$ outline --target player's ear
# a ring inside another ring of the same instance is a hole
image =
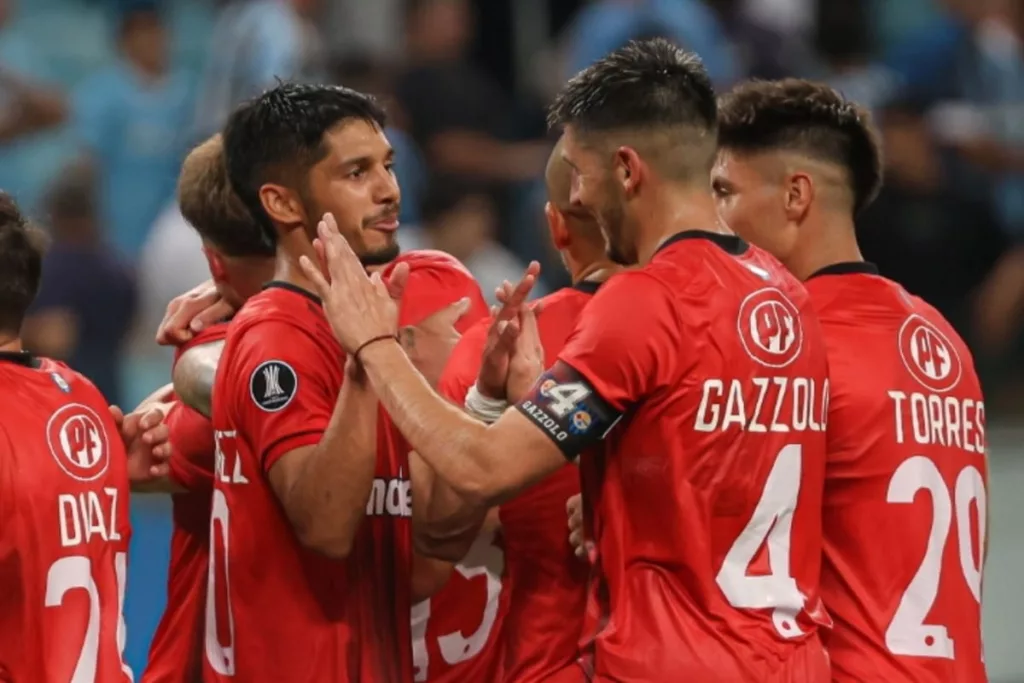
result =
[[[809,174],[803,173],[794,173],[788,177],[784,188],[785,192],[785,208],[787,216],[791,221],[799,223],[805,218],[815,198],[815,185]]]
[[[566,226],[564,214],[549,201],[545,205],[545,214],[547,221],[552,242],[556,249],[562,250],[569,246],[570,238],[568,230]]]
[[[269,183],[260,186],[259,195],[262,206],[268,215],[275,223],[287,226],[301,226],[307,224],[307,218],[304,206],[297,193],[281,185]]]
[[[617,179],[621,184],[626,195],[631,196],[637,191],[641,179],[642,169],[642,162],[636,150],[630,147],[622,146],[615,151],[615,168]]]
[[[207,261],[209,270],[215,282],[225,282],[227,275],[227,270],[224,258],[216,248],[208,244],[204,244],[202,249]]]

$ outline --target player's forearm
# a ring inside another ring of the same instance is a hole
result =
[[[378,401],[371,388],[354,381],[346,381],[339,395],[330,421],[320,441],[306,461],[292,489],[287,508],[297,534],[304,544],[332,557],[346,557],[350,551],[360,523],[364,517],[376,466]]]
[[[489,443],[488,427],[467,415],[434,392],[396,343],[381,343],[367,347],[362,354],[362,361],[374,389],[395,423],[412,447],[456,493],[474,507],[487,507],[501,491],[500,473],[501,452],[508,444]]]
[[[429,493],[418,497],[417,492],[422,489],[414,484],[414,539],[416,550],[427,557],[437,558],[449,562],[458,562],[467,554],[480,531],[488,512],[488,507],[474,505],[450,486],[443,477],[436,476],[431,469],[417,454],[412,453],[413,463],[420,461],[419,471],[414,465],[412,472],[414,477],[421,471],[430,471],[432,475],[428,479]]]
[[[223,342],[214,342],[189,349],[177,360],[172,375],[174,390],[184,403],[206,417],[212,417],[212,393],[217,367],[223,348]]]

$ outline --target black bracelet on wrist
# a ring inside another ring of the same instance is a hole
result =
[[[357,362],[361,363],[360,354],[367,347],[375,343],[386,340],[393,340],[398,341],[397,335],[393,334],[377,335],[364,342],[354,351],[353,356]]]

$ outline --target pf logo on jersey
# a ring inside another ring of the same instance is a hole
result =
[[[298,381],[297,375],[290,365],[282,361],[276,360],[270,360],[262,363],[254,370],[250,378],[250,395],[254,403],[263,410],[267,412],[276,412],[285,408],[293,399],[297,391]]]
[[[748,295],[740,304],[737,325],[739,337],[744,349],[752,359],[764,366],[777,369],[786,367],[798,357],[802,348],[803,334],[798,308],[777,288],[763,288]]]
[[[101,419],[91,408],[75,403],[66,405],[53,414],[47,424],[47,441],[52,455],[59,466],[67,475],[79,481],[86,482],[95,480],[105,473],[109,465],[109,447],[107,434]]]
[[[921,384],[928,389],[937,393],[942,393],[950,390],[959,382],[962,372],[962,364],[955,347],[949,339],[937,328],[918,314],[911,314],[901,327],[898,336],[899,349],[902,361],[909,373]]]

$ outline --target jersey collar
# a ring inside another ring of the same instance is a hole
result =
[[[678,242],[689,239],[705,239],[714,243],[731,255],[738,256],[744,254],[750,246],[738,236],[702,230],[686,230],[672,235],[661,244],[655,252],[655,254]]]
[[[583,293],[591,295],[595,294],[602,285],[604,281],[581,280],[573,285],[572,288]]]
[[[282,289],[301,295],[309,299],[318,305],[321,305],[321,299],[315,294],[303,288],[289,282],[274,280],[264,284],[262,288],[264,290],[275,288]]]
[[[816,277],[828,275],[869,274],[878,276],[879,272],[877,266],[872,263],[864,261],[858,262],[841,262],[830,265],[820,269],[808,277],[808,280]]]
[[[32,368],[38,369],[41,365],[41,361],[28,351],[5,351],[0,353],[0,362],[8,362]]]

